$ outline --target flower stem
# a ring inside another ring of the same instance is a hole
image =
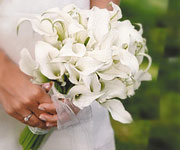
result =
[[[24,130],[22,132],[19,139],[19,143],[22,145],[23,149],[24,150],[31,150],[29,149],[33,150],[37,150],[40,146],[43,140],[47,134],[41,135],[33,134],[30,130],[28,126],[26,126]]]

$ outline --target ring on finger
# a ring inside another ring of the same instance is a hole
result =
[[[33,114],[31,112],[28,116],[24,117],[24,121],[27,122],[28,122],[30,118],[31,118]]]

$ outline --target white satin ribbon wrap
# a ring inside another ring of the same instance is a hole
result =
[[[53,85],[49,93],[54,104],[55,104],[56,110],[58,117],[57,125],[57,129],[62,129],[66,128],[67,134],[68,134],[72,137],[70,138],[73,139],[70,144],[77,149],[83,149],[83,147],[87,150],[92,150],[93,148],[93,140],[91,136],[91,135],[88,134],[90,129],[92,129],[92,125],[90,122],[87,126],[87,123],[85,123],[91,119],[92,119],[92,113],[91,106],[89,106],[79,111],[77,115],[73,112],[72,108],[75,107],[66,95],[59,93]],[[30,129],[32,133],[42,135],[42,134],[46,134],[50,131],[49,130],[45,130],[35,127],[30,127],[29,125],[29,129]],[[79,142],[77,141],[81,141],[81,145],[77,143]],[[66,99],[63,101],[59,100],[61,99]],[[86,116],[82,114],[87,114]],[[83,142],[83,146],[82,144]]]

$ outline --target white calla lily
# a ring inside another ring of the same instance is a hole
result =
[[[113,119],[122,123],[130,123],[132,122],[132,118],[128,111],[126,111],[122,103],[118,100],[112,99],[113,100],[108,100],[104,103],[100,104],[107,109],[108,109],[111,114],[111,115],[113,118]]]
[[[53,22],[53,27],[56,29],[58,38],[57,40],[59,41],[63,41],[67,36],[67,32],[66,34],[67,29],[65,28],[67,28],[64,23],[65,22],[63,22],[59,20],[55,20],[57,21]]]
[[[86,30],[83,30],[78,32],[72,36],[75,40],[76,42],[81,43],[85,45],[87,45],[88,41],[89,39],[88,34]],[[86,41],[87,43],[85,43]]]
[[[134,89],[137,90],[141,84],[142,81],[148,81],[152,80],[152,78],[151,74],[142,70],[141,70],[137,72],[134,77],[134,82],[135,80],[134,85]]]
[[[71,23],[68,28],[68,33],[71,35],[84,30],[84,27],[80,24],[74,21],[74,22]]]
[[[55,48],[60,49],[62,44],[59,40],[58,42],[58,36],[57,35],[55,36],[44,36],[42,37],[43,41],[48,43],[55,47]]]
[[[86,87],[92,92],[96,92],[96,93],[101,91],[101,84],[98,78],[98,77],[95,73],[93,74],[92,74],[88,76],[82,76],[82,79]]]
[[[52,79],[61,79],[63,74],[65,73],[65,68],[63,64],[64,63],[57,63],[53,62],[53,59],[59,56],[59,50],[49,44],[42,41],[40,41],[36,43],[35,50],[35,56],[36,60],[38,63],[42,74],[46,76],[47,78]]]
[[[95,39],[99,42],[102,41],[103,36],[107,33],[108,33],[109,29],[110,15],[107,9],[100,9],[96,7],[95,8],[94,6],[90,12],[88,23],[89,36],[92,37],[92,36],[96,38]]]
[[[142,70],[138,71],[139,72],[135,75],[134,79],[138,81],[148,81],[152,80],[152,78],[151,74]]]
[[[59,56],[59,50],[54,47],[48,43],[42,41],[38,41],[35,46],[35,58],[36,60],[39,64],[48,63],[54,58]]]
[[[24,48],[21,52],[20,54],[21,58],[19,62],[19,66],[21,70],[22,71],[26,74],[30,76],[33,76],[33,72],[37,67],[37,63],[34,61],[29,52],[28,49]]]
[[[33,77],[32,82],[37,84],[41,84],[47,82],[48,82],[48,80],[40,71],[37,63],[34,61],[29,52],[27,49],[23,49],[21,52],[21,58],[19,62],[19,66],[21,71],[30,76]]]
[[[127,66],[131,69],[131,73],[134,74],[139,70],[139,64],[137,58],[132,54],[126,50],[119,50],[119,57],[120,63]]]
[[[97,71],[102,68],[104,64],[103,63],[96,60],[91,57],[88,57],[86,56],[81,58],[77,61],[76,66],[76,67],[81,73],[81,74],[85,75],[89,75]]]
[[[89,56],[99,61],[100,62],[107,63],[108,62],[112,62],[112,58],[111,54],[112,56],[112,51],[108,49],[104,49],[102,50],[88,51],[88,56]]]
[[[112,80],[117,77],[122,78],[126,78],[130,77],[128,76],[131,72],[131,69],[130,71],[129,67],[126,66],[119,63],[118,65],[113,64],[112,66],[107,69],[102,71],[98,71],[97,73],[100,77],[101,78],[104,80]]]
[[[33,74],[32,78],[33,77],[31,80],[32,83],[42,85],[44,83],[46,83],[50,81],[47,77],[42,74],[39,68],[35,70],[34,70]]]
[[[70,14],[73,19],[74,20],[80,24],[78,25],[82,25],[85,29],[87,26],[87,17],[86,10],[82,10],[77,7],[76,5],[72,4],[68,5],[68,6],[63,8],[63,11],[68,12],[66,13]]]
[[[117,44],[119,48],[120,47],[124,49],[128,49],[128,51],[135,55],[139,53],[144,53],[147,48],[146,47],[146,41],[142,36],[143,31],[142,29],[142,25],[138,24],[137,24],[140,28],[140,30],[138,32],[128,19],[124,21],[120,22],[117,23],[115,29],[116,27],[119,36],[119,40],[116,42],[116,46]],[[144,56],[137,56],[140,65],[142,63],[143,57]]]
[[[86,51],[86,46],[85,48],[84,44],[79,43],[75,43],[75,45],[73,39],[66,39],[65,42],[64,46],[61,48],[60,52],[60,56],[69,56],[80,57],[84,56]]]
[[[111,22],[117,21],[122,18],[122,13],[120,7],[112,2],[110,2],[109,5],[111,5],[113,9],[111,12],[110,10]]]
[[[79,18],[79,22],[86,30],[87,28],[88,18],[87,20],[88,16],[86,15],[86,11],[88,10],[79,10],[78,14]]]
[[[65,72],[66,71],[63,63],[48,63],[46,64],[42,64],[40,65],[40,69],[41,73],[49,79],[53,80],[57,80],[62,81],[63,79],[62,75],[63,76]]]
[[[74,84],[79,84],[79,83],[81,79],[80,73],[78,71],[73,65],[69,64],[64,64],[66,69],[67,70],[70,82],[72,82]]]
[[[50,9],[44,12],[42,15],[44,18],[50,18],[54,20],[57,18],[66,22],[69,23],[72,21],[72,17],[66,12],[62,10],[61,10],[58,8],[54,8]]]
[[[76,85],[72,87],[68,93],[68,97],[71,99],[72,99],[73,104],[79,108],[82,109],[85,107],[89,106],[90,104],[102,95],[102,93],[94,93],[90,92],[90,90],[84,85]]]
[[[114,39],[114,35],[113,33],[115,32],[109,32],[108,34],[104,35],[102,42],[100,42],[99,47],[97,44],[97,46],[94,50],[90,51],[88,51],[88,56],[92,57],[101,62],[107,63],[110,62],[111,64],[112,60],[112,54],[113,50],[112,49],[112,44]]]
[[[87,44],[86,45],[87,49],[93,51],[96,47],[97,44],[98,46],[98,42],[97,41],[93,36],[89,35],[88,36],[89,38]],[[89,34],[89,33],[88,32],[88,34]]]
[[[132,84],[128,86],[127,87],[127,96],[130,97],[134,95],[135,93],[135,89],[133,84]]]
[[[53,29],[51,21],[49,21],[49,19],[42,20],[44,19],[39,16],[35,16],[35,17],[31,19],[27,18],[23,18],[19,20],[17,30],[17,34],[19,31],[19,29],[21,25],[25,22],[30,22],[32,26],[32,29],[37,33],[41,35],[50,36],[56,36],[56,32]]]
[[[117,97],[122,99],[126,99],[127,97],[126,91],[126,87],[121,80],[117,79],[112,79],[114,80],[108,81],[103,80],[101,81],[102,85],[103,88],[102,91],[104,93],[98,100],[99,102],[103,102],[107,100],[107,99],[111,99]]]

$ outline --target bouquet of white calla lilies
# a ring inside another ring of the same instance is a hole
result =
[[[141,81],[146,81],[151,80],[151,76],[148,72],[151,65],[151,58],[147,53],[146,41],[142,36],[143,31],[141,24],[136,24],[140,29],[138,30],[133,26],[129,20],[121,21],[122,16],[121,9],[112,2],[108,5],[112,5],[113,9],[112,11],[95,7],[89,10],[84,10],[80,9],[74,5],[69,5],[60,10],[57,8],[49,9],[41,15],[34,16],[30,18],[24,18],[20,20],[18,28],[17,27],[19,33],[19,27],[23,22],[28,21],[32,24],[33,31],[40,35],[43,38],[35,44],[35,61],[30,55],[27,49],[23,49],[21,53],[21,59],[19,64],[22,71],[32,77],[32,82],[36,84],[41,84],[52,81],[58,83],[62,87],[66,89],[66,94],[70,99],[74,105],[82,109],[88,106],[93,102],[96,101],[108,110],[114,119],[123,123],[130,123],[132,119],[131,115],[125,109],[123,105],[119,99],[125,99],[135,94],[135,90],[139,88]],[[149,62],[148,66],[145,70],[139,69],[144,57],[147,57]]]

